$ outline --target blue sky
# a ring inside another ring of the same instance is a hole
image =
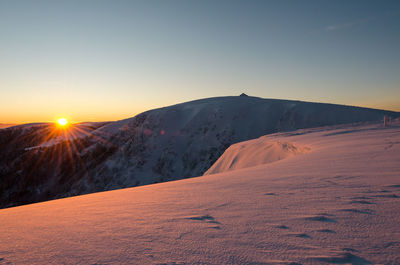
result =
[[[115,120],[130,117],[145,110],[199,98],[230,95],[238,95],[243,92],[253,96],[346,104],[388,109],[400,111],[400,1],[170,1],[14,1],[0,0],[0,122],[17,122],[51,121],[60,116],[65,116],[74,121],[95,120]]]

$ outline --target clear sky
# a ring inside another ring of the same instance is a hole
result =
[[[252,1],[193,0],[181,1],[159,0],[134,1],[108,0],[78,1],[0,0],[0,123],[14,123],[52,121],[57,117],[65,116],[75,122],[86,121],[117,120],[130,117],[146,110],[200,98],[240,94],[244,92],[252,96],[345,104],[381,108],[400,111],[400,1],[337,0],[295,1],[278,0]]]

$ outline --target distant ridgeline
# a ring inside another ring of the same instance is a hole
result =
[[[330,125],[371,121],[383,121],[383,116],[395,118],[400,116],[399,112],[394,112],[340,105],[269,99],[250,97],[243,93],[237,97],[224,97],[203,99],[148,111],[129,119],[108,123],[74,125],[70,129],[74,137],[66,137],[54,136],[54,127],[50,124],[17,126],[0,130],[0,207],[6,207],[94,192],[154,183],[191,177],[199,176],[209,169],[213,164],[231,144],[259,137],[263,135],[277,132]]]

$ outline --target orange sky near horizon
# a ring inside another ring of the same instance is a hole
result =
[[[0,111],[2,114],[0,117],[0,124],[19,124],[43,122],[55,122],[60,118],[66,118],[70,123],[89,122],[114,121],[133,117],[142,112],[152,109],[180,103],[182,102],[170,102],[166,105],[162,105],[159,101],[158,104],[151,104],[147,109],[144,104],[140,106],[136,103],[135,107],[115,104],[115,106],[110,105],[106,106],[98,104],[97,107],[94,102],[90,107],[78,106],[65,107],[58,111],[56,106],[50,107],[50,109],[46,109],[45,107],[33,109],[22,108],[16,109],[10,113],[4,115],[5,112]],[[364,104],[355,102],[353,103],[343,103],[341,104],[372,108],[381,109],[400,112],[400,107],[397,101],[393,100],[392,102],[372,103],[367,102]],[[194,100],[196,99],[189,99],[186,101]],[[333,103],[331,102],[322,102],[325,103]],[[337,104],[341,103],[333,102]]]
[[[111,121],[129,118],[144,111],[197,99],[221,96],[234,96],[243,93],[257,97],[340,104],[400,111],[400,1],[344,1],[264,1],[225,0],[181,1],[137,1],[20,0],[16,1],[0,1],[0,123],[53,122],[64,116],[73,123],[87,121]]]

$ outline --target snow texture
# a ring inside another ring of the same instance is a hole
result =
[[[269,137],[264,136],[254,140],[243,142],[230,146],[211,168],[206,171],[204,175],[212,174],[259,165],[273,162],[298,154],[302,154],[307,152],[311,149],[307,147],[300,147],[288,142],[272,141],[268,141]]]
[[[247,96],[234,96],[202,99],[144,112],[132,118],[105,124],[84,124],[75,126],[64,134],[46,137],[53,132],[48,125],[41,125],[41,130],[27,126],[25,132],[20,132],[19,127],[8,128],[0,131],[0,148],[4,151],[0,155],[0,178],[4,180],[0,185],[0,208],[95,192],[156,183],[199,176],[204,174],[224,152],[232,144],[256,138],[268,134],[305,128],[371,121],[382,121],[384,116],[396,118],[400,113],[387,111],[340,105],[260,98]],[[262,144],[265,150],[258,149],[256,157],[245,161],[239,153],[228,159],[232,159],[232,164],[215,165],[221,170],[241,168],[274,161],[304,152],[308,147],[284,140]],[[252,149],[248,146],[248,152],[254,153]]]
[[[397,117],[400,113],[339,105],[259,98],[246,96],[226,97],[211,98],[193,101],[153,110],[140,114],[132,118],[110,123],[93,132],[96,136],[110,141],[118,149],[92,172],[92,178],[101,181],[103,189],[111,189],[161,182],[203,175],[231,144],[259,137],[266,134],[285,131],[329,125],[382,120],[384,115]],[[82,179],[75,189],[82,189],[83,183],[87,179]]]
[[[238,170],[222,164],[231,160],[222,157],[217,163],[221,164],[219,168],[230,170],[201,177],[74,197],[0,210],[0,262],[14,264],[357,264],[400,264],[400,123],[384,128],[380,123],[366,125],[329,127],[274,134],[252,141],[241,143],[226,151],[225,157],[237,157],[237,165],[245,165]],[[287,152],[275,143],[289,143],[297,148],[307,146],[308,150],[267,164],[261,151]],[[244,145],[244,151],[258,150],[257,163],[249,164],[250,160],[236,149]],[[255,142],[260,143],[260,148],[252,147]]]

